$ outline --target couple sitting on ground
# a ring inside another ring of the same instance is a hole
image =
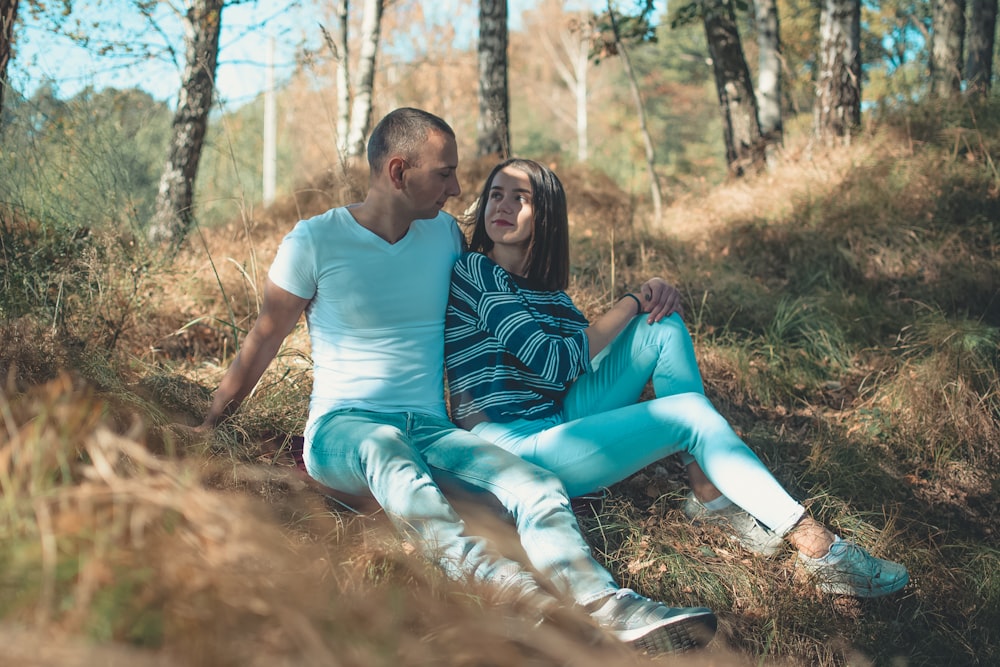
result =
[[[371,181],[364,201],[299,222],[282,242],[268,274],[261,313],[216,392],[203,426],[212,427],[238,407],[259,379],[304,311],[309,329],[315,373],[303,448],[308,474],[341,493],[374,496],[394,525],[452,578],[494,586],[500,598],[547,613],[566,601],[578,606],[618,639],[652,652],[678,651],[707,643],[715,632],[716,618],[708,608],[674,608],[622,588],[594,558],[579,529],[568,498],[612,484],[674,452],[686,456],[692,489],[684,510],[695,519],[726,521],[749,549],[774,554],[784,538],[799,550],[799,561],[824,591],[872,598],[899,590],[909,581],[904,566],[876,558],[817,523],[784,490],[705,398],[691,340],[681,318],[678,291],[655,277],[621,299],[601,318],[589,324],[566,294],[569,256],[565,194],[554,172],[529,160],[510,160],[494,168],[479,199],[468,251],[455,219],[441,210],[448,199],[459,194],[456,135],[442,119],[421,110],[405,108],[390,112],[374,129],[367,147]],[[501,556],[485,538],[470,534],[442,489],[468,486],[494,495],[511,515],[530,567]],[[454,425],[445,411],[443,367],[448,376]],[[657,399],[637,403],[642,387],[651,377]]]

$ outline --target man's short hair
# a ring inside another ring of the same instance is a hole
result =
[[[387,158],[396,153],[413,162],[419,153],[419,149],[432,131],[441,132],[454,138],[455,134],[452,128],[440,117],[420,109],[405,107],[396,109],[385,116],[373,130],[367,146],[367,157],[372,174],[378,172],[383,166]]]

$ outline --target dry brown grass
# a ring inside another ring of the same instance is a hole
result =
[[[431,567],[408,555],[377,514],[369,517],[333,513],[301,479],[280,467],[250,467],[193,455],[178,457],[153,456],[143,444],[143,428],[137,421],[124,431],[108,417],[109,407],[91,391],[64,376],[21,395],[0,394],[0,479],[4,501],[2,579],[4,589],[18,588],[18,597],[4,599],[2,635],[18,642],[2,644],[0,656],[5,664],[274,665],[514,665],[635,665],[648,663],[614,642],[594,645],[580,639],[585,620],[540,627],[488,603],[488,595],[444,581]],[[44,651],[20,643],[45,635]],[[99,643],[93,649],[84,645],[82,636]],[[710,664],[724,664],[718,654]]]
[[[863,602],[820,596],[796,579],[791,552],[771,561],[751,557],[715,529],[690,526],[677,509],[687,481],[675,460],[656,464],[618,485],[606,499],[577,507],[589,541],[622,583],[676,604],[706,604],[720,613],[720,638],[696,664],[986,664],[995,659],[1000,607],[999,557],[994,547],[1000,434],[996,220],[1000,218],[991,135],[936,131],[930,120],[917,118],[835,152],[790,146],[774,171],[691,195],[675,193],[660,228],[647,228],[643,203],[588,169],[555,164],[570,193],[574,248],[572,294],[588,315],[599,313],[616,294],[656,274],[680,284],[709,396],[783,483],[820,518],[877,553],[907,563],[914,582],[901,596]],[[478,591],[454,586],[408,552],[375,512],[350,513],[298,476],[289,449],[304,420],[310,381],[306,327],[297,328],[245,407],[208,442],[188,442],[169,423],[197,423],[240,338],[258,314],[260,285],[277,245],[296,220],[359,197],[364,180],[357,173],[318,179],[276,205],[195,237],[173,265],[144,267],[137,291],[131,275],[89,260],[94,284],[107,287],[95,304],[110,317],[92,317],[82,296],[60,322],[31,313],[0,324],[0,366],[8,380],[1,400],[0,467],[5,513],[0,519],[1,638],[51,637],[49,651],[27,655],[17,642],[0,647],[0,663],[73,664],[75,650],[106,664],[322,664],[573,665],[650,663],[615,646],[588,646],[576,625],[534,628]],[[465,163],[458,213],[474,199],[490,163]],[[110,331],[118,335],[113,355],[102,346]],[[67,367],[87,380],[69,380],[59,374]]]

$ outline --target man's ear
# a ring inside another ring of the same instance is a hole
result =
[[[387,168],[389,177],[394,187],[401,190],[403,186],[403,173],[407,165],[406,160],[399,156],[393,156],[387,162]]]

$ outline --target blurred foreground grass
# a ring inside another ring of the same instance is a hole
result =
[[[1000,662],[1000,554],[996,541],[1000,459],[1000,259],[998,255],[1000,130],[957,110],[914,109],[904,118],[887,118],[851,148],[825,154],[793,146],[772,172],[698,193],[677,193],[659,227],[641,224],[648,213],[601,175],[575,166],[558,168],[570,194],[574,249],[573,296],[591,314],[653,274],[680,285],[709,396],[793,494],[840,533],[910,568],[912,583],[899,596],[867,601],[820,596],[794,577],[792,552],[768,561],[746,554],[715,529],[692,527],[678,511],[686,480],[677,461],[659,462],[577,508],[589,542],[623,584],[677,605],[705,604],[721,616],[719,638],[705,655],[658,659],[662,664],[887,665],[988,665]],[[57,665],[620,665],[652,662],[613,644],[592,645],[576,620],[537,628],[480,592],[445,581],[395,538],[377,511],[352,512],[296,473],[289,447],[304,423],[310,380],[307,332],[298,327],[244,409],[207,441],[190,440],[174,423],[195,424],[259,306],[258,289],[279,240],[297,219],[357,197],[360,176],[312,184],[270,209],[194,236],[187,252],[169,265],[116,229],[95,227],[77,235],[52,235],[25,211],[0,207],[5,265],[0,344],[4,389],[0,397],[0,664]],[[463,211],[491,165],[465,165]],[[475,524],[503,536],[506,527],[472,516]]]

